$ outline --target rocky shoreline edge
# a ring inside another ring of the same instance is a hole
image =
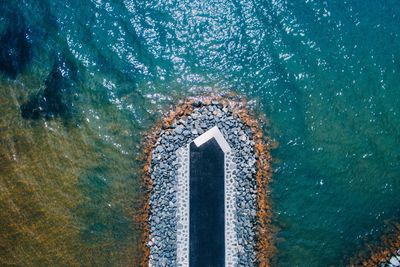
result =
[[[202,129],[207,130],[211,125],[200,125],[190,133],[181,125],[189,120],[192,124],[195,114],[204,112],[214,117],[222,117],[238,126],[242,123],[245,129],[249,129],[248,135],[241,134],[243,140],[251,144],[251,151],[254,156],[254,170],[249,169],[253,174],[255,206],[254,211],[255,220],[254,225],[255,232],[254,237],[254,257],[250,257],[257,266],[269,266],[275,250],[271,227],[271,210],[269,202],[267,185],[271,177],[271,169],[270,165],[271,157],[269,152],[273,143],[263,133],[260,126],[263,122],[263,118],[255,119],[250,113],[247,103],[244,99],[232,94],[225,95],[212,95],[197,97],[192,97],[182,101],[172,108],[163,118],[144,138],[143,145],[146,157],[143,166],[143,187],[146,193],[143,213],[137,218],[143,226],[143,234],[141,243],[142,257],[141,266],[149,266],[149,261],[155,257],[150,250],[157,251],[158,247],[154,246],[154,232],[158,231],[157,226],[163,218],[154,216],[151,210],[160,202],[165,200],[154,199],[151,193],[154,190],[167,189],[174,193],[172,188],[160,186],[154,178],[154,170],[158,169],[159,160],[165,149],[172,150],[167,146],[160,146],[161,139],[167,136],[173,131],[178,143],[183,142],[200,134]],[[176,247],[163,247],[163,252],[167,257],[162,259],[166,266],[175,256]],[[175,199],[168,199],[171,205],[169,212],[176,212],[174,205]],[[165,236],[173,241],[174,236]],[[172,162],[178,162],[172,156]],[[170,227],[167,222],[163,227]],[[164,165],[164,171],[168,168]]]
[[[370,245],[366,250],[355,257],[350,261],[350,266],[387,267],[400,267],[400,223],[395,223],[391,222],[389,231],[381,239],[380,243],[377,245]]]

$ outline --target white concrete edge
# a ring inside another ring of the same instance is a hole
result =
[[[227,176],[227,152],[226,154],[224,150],[224,164],[223,162],[224,168],[224,240],[225,252],[224,250],[225,257],[224,261],[226,267],[229,259],[228,252],[229,250],[228,245],[229,247],[228,240],[228,233],[229,231],[227,225],[227,194],[226,196],[227,190],[227,180],[226,182]]]
[[[234,226],[233,216],[236,212],[235,204],[235,186],[232,182],[227,182],[228,177],[227,173],[228,169],[227,162],[232,162],[231,148],[217,126],[214,126],[203,134],[192,141],[198,147],[202,145],[214,137],[224,153],[224,212],[225,224],[224,228],[225,244],[225,265],[229,267],[234,265],[237,252],[237,238]],[[182,172],[182,176],[178,174],[178,181],[177,196],[178,202],[185,198],[187,209],[178,210],[179,218],[178,223],[183,224],[188,231],[177,235],[177,266],[188,267],[189,265],[189,254],[190,250],[189,246],[190,240],[190,175],[190,142],[181,148],[183,153],[177,153],[181,158],[182,161],[186,161],[185,167],[179,168],[178,173]],[[231,193],[231,201],[230,206],[227,200],[227,192]]]
[[[185,175],[185,181],[187,188],[186,196],[187,196],[186,200],[187,207],[188,207],[186,211],[187,221],[187,228],[188,230],[187,235],[187,239],[185,245],[186,250],[187,264],[186,266],[189,266],[190,258],[190,144],[186,144],[187,160],[187,169]]]
[[[176,223],[180,223],[183,227],[183,230],[177,230],[177,250],[176,265],[179,267],[185,267],[189,266],[189,247],[190,233],[189,229],[190,215],[189,209],[190,201],[189,174],[190,168],[190,148],[189,143],[176,151],[177,156],[181,161],[181,165],[178,169],[177,180],[178,180],[177,187],[177,202],[181,208],[177,210],[177,214],[179,218]]]
[[[237,237],[235,229],[235,221],[234,216],[236,213],[236,208],[235,203],[236,199],[235,194],[235,182],[233,182],[235,175],[231,172],[228,176],[228,162],[232,165],[232,153],[225,153],[224,156],[224,208],[225,225],[224,227],[225,243],[225,266],[229,267],[236,266],[237,262]],[[229,194],[231,200],[229,203],[227,197]]]
[[[202,145],[208,141],[213,138],[215,138],[219,146],[220,146],[224,153],[230,152],[231,148],[226,140],[216,125],[198,137],[193,140],[193,141],[197,147],[201,146]]]

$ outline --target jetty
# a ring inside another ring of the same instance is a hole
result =
[[[264,159],[264,164],[268,164],[270,158],[260,157],[258,144],[261,140],[249,123],[235,113],[235,109],[225,102],[214,101],[204,102],[191,101],[187,112],[183,112],[179,115],[175,114],[162,126],[153,146],[149,162],[149,176],[151,183],[149,201],[148,220],[149,230],[145,240],[148,251],[148,258],[144,265],[149,266],[253,266],[259,264],[261,259],[259,251],[261,240],[268,243],[262,234],[268,231],[261,231],[268,213],[265,203],[259,203],[265,193],[259,186],[266,184],[260,178],[265,172],[266,166],[260,163],[260,159]]]

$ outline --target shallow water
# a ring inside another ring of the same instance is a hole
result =
[[[255,107],[270,118],[269,133],[281,144],[274,152],[274,177],[270,188],[274,211],[274,224],[277,228],[277,266],[313,266],[342,265],[368,242],[376,240],[385,230],[387,221],[400,219],[400,89],[400,3],[396,1],[272,1],[101,1],[23,1],[0,1],[0,254],[0,265],[35,266],[51,265],[68,266],[121,266],[138,265],[140,228],[133,218],[142,197],[138,177],[141,136],[176,99],[212,90],[237,92],[254,101]]]

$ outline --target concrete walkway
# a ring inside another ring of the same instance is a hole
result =
[[[178,169],[177,194],[178,205],[177,214],[178,219],[177,240],[177,266],[232,266],[237,260],[237,237],[234,226],[235,202],[235,179],[233,171],[236,167],[232,160],[232,152],[229,145],[217,127],[213,127],[184,147],[177,151],[177,157],[181,167]]]
[[[196,143],[191,143],[190,148],[190,243],[190,251],[189,262],[191,267],[200,267],[209,266],[220,267],[225,266],[225,243],[224,228],[225,224],[224,215],[224,153],[221,149],[216,140],[213,138],[197,148]]]

